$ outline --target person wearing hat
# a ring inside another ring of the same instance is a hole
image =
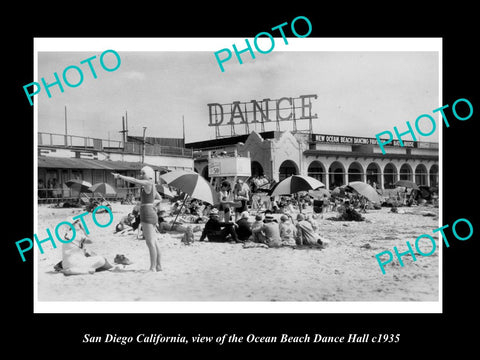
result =
[[[252,234],[251,224],[250,224],[248,211],[243,211],[240,216],[240,218],[236,223],[237,225],[235,230],[239,241],[245,241],[249,239]]]
[[[263,243],[270,247],[277,247],[281,246],[281,241],[279,225],[271,214],[266,214],[264,220],[264,224],[261,228],[252,230],[255,235],[260,238]]]
[[[233,241],[238,241],[237,235],[234,229],[234,223],[230,222],[219,222],[219,212],[217,209],[213,208],[210,213],[208,222],[206,222],[199,241],[204,241],[207,237],[208,241],[217,242],[226,242],[229,235],[230,235]]]

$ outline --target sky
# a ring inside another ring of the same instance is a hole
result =
[[[435,51],[362,51],[328,51],[312,49],[296,51],[291,42],[288,51],[277,46],[268,54],[256,53],[253,60],[248,53],[242,54],[243,64],[239,64],[234,55],[230,61],[224,63],[225,72],[221,72],[212,51],[174,51],[140,50],[118,50],[121,60],[119,69],[109,72],[103,70],[99,62],[101,51],[62,51],[61,47],[55,51],[38,51],[37,82],[43,77],[48,84],[54,81],[54,71],[61,77],[66,66],[75,65],[82,69],[84,80],[77,88],[65,86],[62,94],[57,86],[49,88],[53,97],[48,98],[44,89],[33,99],[38,102],[38,131],[65,134],[65,106],[67,110],[67,134],[117,140],[121,140],[122,118],[128,112],[129,135],[141,136],[146,126],[146,136],[182,138],[182,118],[184,118],[186,143],[215,138],[214,128],[209,126],[208,103],[228,104],[235,101],[248,102],[254,99],[260,101],[265,98],[298,97],[302,95],[317,94],[318,98],[313,100],[312,112],[319,117],[313,121],[313,133],[372,137],[385,130],[393,131],[393,126],[406,130],[406,120],[413,125],[420,114],[431,114],[438,121],[438,114],[432,114],[432,110],[442,105],[439,101],[439,53]],[[79,62],[95,55],[92,63],[98,77],[94,79],[87,65]],[[106,67],[113,67],[117,61],[111,53],[104,56]],[[72,84],[80,81],[75,70],[70,70],[67,77]],[[423,141],[438,141],[438,129],[432,136],[419,138]],[[220,39],[218,49],[231,47],[227,40]],[[229,134],[230,127],[221,127],[221,134]],[[281,123],[282,129],[289,130],[292,123]],[[299,128],[305,128],[307,122],[299,122]],[[237,127],[237,133],[243,133],[243,127]],[[267,126],[265,130],[274,130],[274,126]],[[424,125],[424,132],[428,132],[428,126]]]

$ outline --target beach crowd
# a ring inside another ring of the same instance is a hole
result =
[[[145,167],[140,180],[117,174],[113,175],[141,186],[140,201],[133,204],[132,210],[115,224],[114,236],[135,235],[137,240],[145,240],[150,256],[150,271],[161,271],[159,240],[158,234],[174,233],[182,235],[182,244],[189,245],[196,242],[242,243],[244,248],[258,247],[271,248],[289,247],[299,249],[306,248],[324,249],[330,242],[321,232],[318,219],[344,221],[362,221],[366,219],[360,213],[366,213],[368,209],[379,208],[380,204],[373,204],[363,196],[353,192],[335,191],[304,192],[279,196],[271,196],[268,191],[263,191],[262,186],[270,183],[268,179],[252,178],[249,184],[238,178],[234,183],[226,180],[217,183],[219,203],[213,204],[190,197],[180,192],[175,196],[160,196],[153,180],[153,171]],[[89,238],[79,222],[75,222],[77,235],[74,241],[64,244],[62,261],[54,267],[66,275],[93,273],[100,270],[107,270],[113,267],[105,258],[89,253],[84,247]],[[398,206],[413,206],[414,192],[389,195],[382,205],[392,207],[392,211]],[[117,255],[114,260],[115,264],[128,265],[132,262],[123,255]],[[65,240],[69,239],[71,235],[65,234]]]

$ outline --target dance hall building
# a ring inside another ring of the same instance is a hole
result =
[[[208,157],[225,152],[230,156],[234,155],[251,157],[251,176],[265,175],[272,180],[279,181],[293,174],[308,175],[318,179],[330,189],[353,181],[375,183],[379,189],[389,189],[398,180],[413,180],[419,185],[438,186],[439,176],[438,153],[438,143],[405,141],[403,148],[395,141],[383,155],[374,138],[318,134],[293,133],[289,131],[273,131],[258,133],[252,130],[251,134],[185,144],[193,150],[195,171],[208,178]]]
[[[209,126],[215,127],[215,139],[184,144],[193,151],[195,171],[209,178],[208,167],[209,157],[222,153],[251,158],[251,176],[264,175],[278,182],[293,174],[308,175],[318,179],[329,189],[355,181],[369,182],[380,189],[392,188],[394,183],[399,180],[413,180],[419,185],[438,186],[439,176],[439,148],[436,142],[404,141],[401,147],[397,139],[385,146],[386,154],[382,154],[375,138],[326,134],[317,134],[312,131],[312,122],[319,117],[312,110],[313,100],[317,99],[317,95],[311,94],[297,97],[284,97],[274,100],[268,99],[246,102],[235,101],[229,104],[209,103]],[[291,130],[281,131],[282,122],[291,122]],[[221,128],[230,128],[230,134],[226,135],[221,133]],[[275,131],[265,131],[265,125],[275,126]],[[236,135],[239,127],[244,134]],[[260,127],[259,131],[249,129]]]

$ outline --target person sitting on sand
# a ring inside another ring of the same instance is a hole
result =
[[[69,231],[64,236],[64,240],[73,240],[66,243],[62,243],[62,271],[64,275],[72,275],[91,274],[100,269],[107,270],[113,267],[104,257],[91,254],[85,247],[85,243],[91,243],[91,239],[88,238],[79,218],[73,224],[75,231],[75,235],[70,227]]]
[[[236,223],[237,225],[235,229],[239,241],[244,241],[248,240],[251,236],[252,234],[251,225],[249,221],[249,215],[248,211],[244,211],[240,214],[240,218]]]
[[[229,235],[231,236],[232,240],[236,242],[238,239],[235,231],[233,222],[219,222],[219,211],[215,208],[210,211],[210,219],[206,223],[200,238],[199,241],[203,241],[207,239],[212,242],[226,242]]]
[[[258,214],[255,216],[255,220],[253,223],[251,227],[252,235],[250,236],[250,240],[254,242],[259,243],[263,240],[260,236],[261,234],[260,230],[263,226],[264,225],[263,218],[262,214]]]
[[[309,221],[305,220],[305,216],[300,212],[297,216],[297,224],[296,224],[298,235],[298,245],[321,245],[322,243],[320,237],[314,230],[311,223]]]
[[[345,203],[344,209],[340,216],[337,218],[338,220],[349,221],[361,221],[365,220],[363,216],[358,213],[350,203],[351,202],[347,201]]]
[[[260,242],[264,243],[269,247],[280,247],[282,242],[281,241],[279,225],[271,214],[266,215],[264,221],[264,225],[260,228],[251,231],[259,238]]]
[[[282,242],[282,246],[295,246],[296,244],[297,233],[297,229],[288,216],[289,215],[283,214],[280,218],[280,222],[279,226],[281,242]]]
[[[129,213],[121,219],[117,225],[114,233],[118,233],[122,235],[128,232],[133,231],[134,231],[133,226],[135,222],[135,216],[131,213]]]

